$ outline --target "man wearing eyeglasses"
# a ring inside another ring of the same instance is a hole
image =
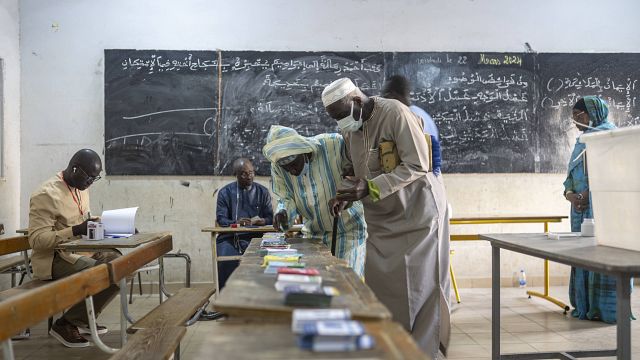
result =
[[[115,252],[99,252],[90,257],[78,255],[55,249],[58,244],[77,239],[82,235],[86,235],[90,208],[88,188],[99,179],[102,168],[101,159],[97,153],[89,149],[82,149],[74,154],[67,167],[46,181],[31,195],[29,214],[29,241],[32,248],[31,262],[35,279],[53,280],[65,277],[86,269],[112,260],[119,255]],[[71,308],[53,324],[50,334],[67,347],[88,347],[90,342],[79,334],[90,334],[84,301]],[[96,315],[118,294],[118,287],[113,285],[94,296],[94,303]],[[103,334],[108,331],[106,327],[98,325],[98,333]]]

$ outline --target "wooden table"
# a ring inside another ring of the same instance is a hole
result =
[[[215,323],[205,342],[201,342],[190,346],[189,353],[192,359],[209,359],[213,358],[242,360],[265,359],[375,359],[414,360],[429,359],[421,351],[408,333],[397,323],[386,321],[363,323],[368,334],[374,338],[375,344],[373,349],[350,352],[316,353],[300,349],[297,345],[297,335],[292,334],[290,322],[268,323],[247,322],[240,319],[230,319]]]
[[[216,290],[216,298],[220,292],[218,276],[218,270],[217,265],[218,261],[226,261],[241,260],[242,256],[233,256],[217,257],[217,251],[216,240],[218,235],[223,234],[254,233],[259,234],[269,232],[276,232],[275,228],[271,225],[266,226],[238,227],[220,227],[222,226],[206,227],[201,229],[202,232],[208,232],[212,235],[210,236],[212,256],[212,267],[213,281],[215,282]],[[302,228],[302,225],[295,225],[287,232],[292,233],[300,232]]]
[[[108,250],[116,248],[134,248],[146,243],[159,239],[171,233],[168,232],[158,232],[156,233],[138,233],[126,238],[106,238],[102,240],[85,240],[83,239],[75,240],[59,244],[56,248],[57,249],[68,251],[94,251],[92,252]]]
[[[101,240],[85,240],[81,239],[58,244],[57,249],[68,251],[89,251],[93,252],[106,251],[119,248],[135,248],[141,245],[150,243],[154,241],[160,240],[164,237],[172,234],[169,232],[157,232],[155,233],[141,233],[135,234],[127,238],[108,238]],[[121,317],[121,336],[122,346],[126,341],[126,322],[133,324],[135,321],[128,312],[127,293],[127,284],[126,279],[122,278],[119,285],[120,291]],[[164,269],[162,257],[158,257],[159,269],[159,290],[161,301],[163,293],[168,295],[164,285]]]
[[[253,239],[244,254],[241,264],[233,273],[228,280],[225,287],[215,301],[213,306],[215,310],[234,316],[290,319],[291,313],[294,308],[284,305],[284,294],[275,290],[276,275],[264,274],[264,269],[261,265],[263,258],[258,255],[260,239]],[[314,267],[319,269],[325,285],[337,287],[341,296],[333,297],[331,308],[347,308],[351,310],[353,318],[364,320],[383,320],[392,318],[389,310],[376,298],[371,289],[364,284],[353,270],[347,266],[346,262],[331,255],[329,248],[319,240],[296,238],[287,240],[300,253],[304,254],[301,261],[309,267]]]
[[[615,356],[619,359],[631,360],[631,334],[630,317],[631,313],[630,296],[630,277],[640,275],[640,252],[598,245],[596,239],[592,237],[587,237],[575,239],[549,240],[545,234],[489,234],[480,236],[480,238],[491,242],[492,250],[492,359],[543,359],[554,358],[571,359],[579,357],[592,357]],[[616,277],[617,295],[617,349],[613,350],[575,351],[501,355],[500,350],[500,248],[560,263],[610,275]]]
[[[534,223],[544,223],[544,233],[548,232],[548,223],[558,223],[569,216],[557,215],[547,216],[531,215],[526,216],[495,216],[450,218],[450,225],[469,225],[492,224]],[[530,290],[526,292],[529,297],[533,296],[541,298],[551,302],[563,309],[565,314],[570,310],[569,306],[563,302],[549,295],[549,262],[546,258],[544,261],[544,282],[543,293]],[[481,240],[480,234],[452,234],[449,241],[472,241]],[[456,282],[452,265],[450,265],[450,270],[452,283],[458,304],[460,302],[460,298]]]

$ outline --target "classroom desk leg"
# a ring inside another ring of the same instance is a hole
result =
[[[95,314],[95,310],[92,296],[88,296],[85,300],[85,304],[89,326],[91,334],[92,342],[101,350],[109,354],[114,354],[120,349],[112,348],[105,344],[99,336],[97,330],[97,326]]]
[[[492,346],[491,348],[493,360],[499,360],[501,355],[500,354],[500,248],[496,246],[492,246],[492,319],[491,317],[492,325]]]
[[[164,274],[164,263],[163,258],[161,255],[158,259],[159,267],[159,283],[160,303],[162,303],[164,299],[163,295],[167,297],[168,298],[172,296],[172,294],[167,291],[165,287]]]
[[[14,354],[12,344],[12,339],[8,339],[2,342],[3,354],[3,358],[13,360],[14,358]]]
[[[120,305],[121,309],[120,314],[120,319],[121,341],[121,347],[126,343],[126,338],[127,322],[134,324],[135,320],[130,316],[128,312],[127,291],[127,281],[125,276],[119,281],[120,299]]]
[[[213,232],[211,234],[212,262],[212,268],[213,280],[215,284],[216,290],[215,295],[214,293],[214,298],[217,298],[218,295],[220,290],[219,287],[218,273],[217,260],[217,245],[216,243],[217,233]]]
[[[622,359],[627,360],[631,359],[631,332],[630,319],[631,315],[630,294],[630,276],[625,274],[621,274],[617,276],[616,292],[617,298],[617,359]]]
[[[549,295],[550,278],[549,273],[549,262],[546,258],[544,261],[544,285],[543,294],[535,291],[527,291],[526,293],[530,298],[533,296],[541,298],[546,300],[558,306],[564,310],[565,316],[571,308],[563,302]],[[544,221],[544,230],[546,234],[548,231],[548,223]]]

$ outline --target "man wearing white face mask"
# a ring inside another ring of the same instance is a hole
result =
[[[446,220],[447,203],[443,184],[430,170],[429,148],[422,127],[422,120],[398,100],[366,96],[346,77],[327,85],[322,94],[322,100],[328,115],[337,121],[344,134],[348,154],[353,163],[353,186],[339,189],[336,201],[363,201],[368,229],[365,280],[377,296],[391,311],[394,319],[404,326],[428,355],[437,358],[440,349],[446,355],[450,330],[448,284],[448,271],[439,271],[448,260],[448,240],[448,224]]]
[[[327,246],[331,246],[334,219],[331,208],[337,204],[329,203],[336,195],[337,188],[340,184],[344,166],[349,163],[346,157],[344,140],[340,134],[323,134],[312,137],[301,136],[294,129],[275,125],[270,128],[263,151],[264,156],[271,162],[272,186],[273,192],[278,199],[278,205],[273,223],[276,230],[285,230],[291,225],[291,221],[299,214],[304,218],[303,237],[321,239]],[[364,271],[366,227],[361,202],[355,201],[339,215],[336,239],[336,256],[347,261],[349,265],[361,277]]]

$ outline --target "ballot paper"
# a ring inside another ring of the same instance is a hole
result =
[[[547,235],[548,238],[554,240],[571,239],[575,239],[580,237],[581,236],[580,232],[548,232]]]
[[[133,235],[135,232],[135,218],[138,207],[133,207],[131,208],[127,208],[103,211],[101,218],[101,221],[104,226],[105,237],[127,237]]]

